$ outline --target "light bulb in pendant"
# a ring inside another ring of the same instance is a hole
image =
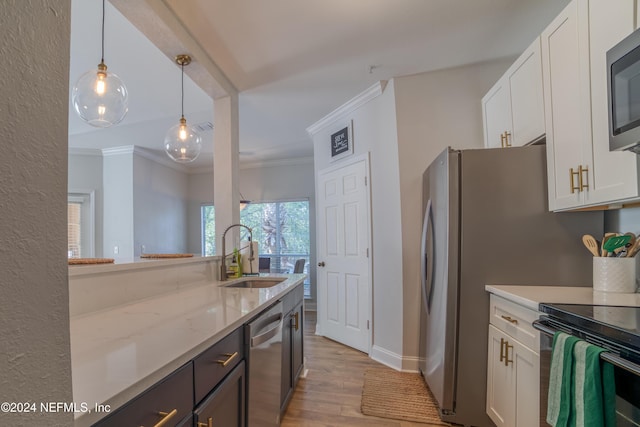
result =
[[[186,119],[182,116],[178,124],[170,128],[165,137],[164,145],[167,155],[173,160],[179,163],[189,163],[194,161],[199,156],[201,149],[201,137],[197,131],[192,127],[187,125]]]

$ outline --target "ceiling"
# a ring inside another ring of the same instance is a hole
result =
[[[307,158],[313,155],[312,141],[305,131],[308,127],[377,81],[515,55],[523,51],[569,0],[244,0],[154,0],[156,9],[164,11],[182,27],[201,52],[194,62],[212,62],[223,74],[222,78],[239,91],[240,153],[241,163]],[[163,45],[159,49],[136,28],[144,21],[157,26],[152,15],[134,17],[126,7],[115,8],[107,2],[105,37],[105,64],[124,80],[130,93],[129,113],[120,125],[107,129],[95,129],[81,121],[71,112],[69,121],[70,147],[85,148],[137,145],[162,152],[164,133],[180,118],[180,68],[170,59],[177,53]],[[83,72],[95,68],[100,60],[101,0],[72,0],[70,79],[72,85]],[[190,124],[215,122],[211,89],[202,89],[189,78],[190,70],[187,66],[185,84],[185,115]],[[203,153],[193,167],[212,166],[213,132],[205,130]]]

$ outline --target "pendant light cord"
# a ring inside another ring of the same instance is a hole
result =
[[[181,117],[184,118],[184,60],[181,64]]]
[[[103,0],[102,5],[102,44],[101,49],[102,47],[101,56],[101,62],[104,63],[104,53],[105,25],[105,0]]]

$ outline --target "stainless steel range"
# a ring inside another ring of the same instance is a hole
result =
[[[540,384],[541,396],[540,402],[541,410],[541,425],[548,426],[545,422],[549,373],[553,336],[558,330],[577,337],[607,350],[599,357],[615,366],[617,427],[640,426],[640,307],[629,307],[598,305],[558,304],[540,304],[539,310],[547,314],[534,322],[534,327],[541,331],[540,362],[541,380]]]

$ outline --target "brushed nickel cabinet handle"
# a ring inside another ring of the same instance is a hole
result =
[[[507,147],[511,147],[511,143],[509,142],[509,138],[511,135],[511,133],[507,131],[505,131],[504,136],[504,146]]]
[[[578,169],[579,177],[579,185],[580,191],[588,190],[589,189],[588,176],[588,170],[589,172],[588,166],[583,168],[581,164]],[[583,179],[583,173],[586,173],[584,180]]]
[[[570,168],[570,186],[571,194],[574,194],[576,190],[580,193],[581,189],[580,185],[576,186],[574,182],[574,175],[578,175],[580,181],[581,180],[580,175],[580,169],[576,172],[575,173],[573,168]]]
[[[212,417],[209,417],[207,421],[207,423],[198,422],[197,425],[197,427],[213,427],[213,421]]]
[[[501,315],[502,318],[507,321],[511,323],[516,325],[518,324],[518,320],[516,319],[514,319],[509,316]]]
[[[234,352],[233,354],[225,353],[224,352],[224,356],[228,356],[226,360],[216,360],[215,362],[222,365],[223,367],[227,366],[227,364],[237,356],[238,356],[238,352]]]
[[[161,427],[168,423],[169,420],[176,415],[178,411],[177,408],[169,412],[160,411],[159,410],[158,415],[163,417],[159,422],[154,425],[154,427]]]
[[[294,320],[294,327],[295,331],[298,331],[299,327],[299,314],[300,313],[296,312],[293,314]]]
[[[508,344],[508,341],[505,341],[505,359],[504,357],[505,366],[508,366],[508,364],[513,362],[512,358],[510,361],[509,356],[509,348],[513,349],[513,346]]]

